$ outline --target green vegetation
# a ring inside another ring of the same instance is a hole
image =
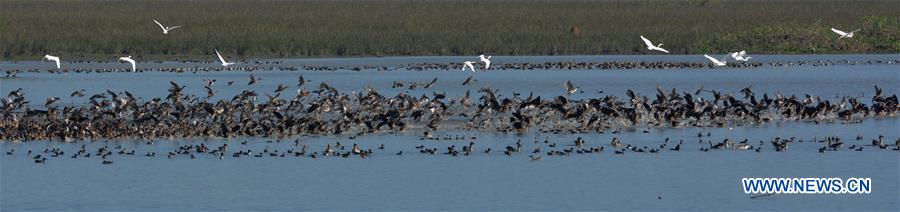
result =
[[[667,1],[418,1],[362,0],[338,1],[171,1],[1,0],[0,5],[0,48],[4,58],[34,60],[47,53],[68,57],[101,58],[126,54],[147,58],[208,58],[215,48],[233,57],[296,57],[419,55],[474,55],[482,52],[497,55],[620,54],[642,54],[646,52],[638,36],[644,35],[676,54],[717,53],[747,49],[753,53],[900,53],[900,4],[893,0],[875,1],[749,1],[745,0]],[[829,30],[830,26],[845,30],[863,29],[852,39],[839,39]],[[153,22],[153,18],[168,26],[184,25],[165,36]]]

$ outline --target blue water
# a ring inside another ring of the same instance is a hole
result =
[[[421,131],[414,130],[393,134],[383,133],[350,139],[350,135],[292,137],[276,142],[274,138],[163,138],[146,145],[147,140],[47,141],[12,142],[0,140],[0,152],[15,150],[13,155],[0,154],[0,210],[101,211],[117,210],[180,211],[215,210],[611,210],[861,210],[900,211],[900,152],[866,145],[861,152],[847,150],[849,145],[865,145],[882,134],[889,145],[900,136],[900,119],[893,117],[867,119],[859,123],[827,122],[782,122],[726,128],[650,128],[622,129],[622,133],[588,134],[497,133],[492,131],[440,131],[436,136],[467,137],[461,140],[421,140]],[[25,73],[14,79],[0,79],[0,90],[4,94],[21,87],[34,107],[40,107],[47,96],[60,96],[63,104],[84,103],[87,99],[67,97],[74,90],[83,88],[92,93],[127,90],[144,98],[165,96],[170,79],[187,86],[186,93],[205,96],[202,79],[217,79],[218,98],[228,98],[246,88],[271,93],[279,83],[294,88],[299,74],[313,81],[308,90],[324,80],[343,92],[357,91],[369,86],[387,94],[407,91],[416,95],[442,91],[454,95],[487,87],[499,89],[506,97],[515,92],[548,96],[563,95],[562,81],[570,80],[585,91],[574,98],[596,97],[602,95],[622,95],[630,88],[644,95],[654,95],[657,86],[693,92],[699,87],[737,93],[742,87],[751,86],[757,94],[780,92],[785,95],[856,96],[871,97],[874,85],[880,85],[888,95],[900,92],[900,65],[839,65],[823,67],[767,67],[752,69],[707,70],[551,71],[498,71],[486,72],[408,71],[374,72],[370,71],[302,72],[277,71],[253,73],[263,79],[258,85],[246,86],[248,72],[197,73],[147,73],[65,74]],[[872,179],[872,194],[785,194],[752,199],[741,190],[741,177],[867,177]],[[309,146],[309,151],[319,151],[338,142],[348,147],[355,143],[375,152],[368,158],[350,157],[231,157],[231,152],[252,149],[254,153],[267,149],[271,151],[299,150],[293,139]],[[630,145],[656,147],[670,137],[669,149],[683,139],[682,151],[614,154],[609,142],[615,136]],[[223,159],[198,152],[195,160],[183,154],[169,160],[165,155],[183,144],[216,146],[227,143],[230,151]],[[113,165],[103,165],[99,157],[73,159],[69,158],[84,144],[91,153],[104,146],[136,150],[135,156],[112,154]],[[717,143],[726,138],[744,140],[755,146],[763,140],[761,152],[733,150],[700,151],[707,140]],[[545,151],[569,148],[577,136],[587,140],[586,147],[606,147],[602,153],[547,156]],[[458,149],[474,140],[476,154],[461,156],[420,154],[416,146],[422,145],[443,152],[452,144]],[[433,89],[390,89],[392,81],[428,81],[437,76],[439,80]],[[65,156],[49,158],[46,164],[35,164],[26,151],[40,152],[48,148],[63,148]],[[824,144],[809,141],[835,135],[847,142],[840,151],[817,152]],[[805,141],[792,144],[787,152],[775,152],[769,141],[775,137],[795,137]],[[525,152],[504,156],[502,149],[521,140]],[[540,146],[542,161],[529,161],[530,151]],[[471,74],[480,81],[470,86],[459,85]],[[154,151],[158,156],[151,158],[142,155]],[[555,148],[548,147],[543,140],[559,145]],[[237,81],[231,87],[224,84],[229,80]],[[854,58],[884,57],[850,55]],[[487,148],[494,150],[491,154],[482,153]],[[628,56],[636,61],[645,57]]]

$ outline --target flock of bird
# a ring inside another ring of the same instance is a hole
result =
[[[891,144],[886,143],[884,135],[880,135],[866,144],[862,135],[857,135],[854,141],[846,141],[839,137],[829,136],[807,140],[794,137],[787,138],[775,137],[765,141],[751,142],[749,138],[743,140],[727,138],[714,142],[711,133],[698,132],[697,137],[680,139],[676,142],[668,137],[661,141],[639,142],[632,144],[613,136],[608,144],[578,137],[571,141],[558,143],[547,136],[542,139],[536,136],[530,143],[519,138],[513,145],[499,145],[495,142],[480,145],[477,136],[454,135],[434,136],[427,134],[419,139],[430,141],[413,147],[401,145],[392,151],[383,143],[376,146],[374,150],[355,143],[350,146],[345,145],[338,141],[331,143],[318,143],[303,141],[296,139],[292,142],[268,139],[263,143],[250,143],[245,140],[240,142],[228,140],[205,143],[189,142],[175,146],[163,151],[159,156],[169,159],[191,159],[260,158],[326,158],[373,157],[378,155],[382,157],[401,156],[417,153],[424,156],[438,156],[443,155],[451,157],[484,156],[499,155],[506,157],[522,157],[528,154],[528,160],[539,161],[546,157],[560,157],[564,156],[608,154],[616,155],[635,154],[653,154],[688,151],[695,149],[700,152],[719,151],[751,151],[758,152],[767,151],[784,152],[789,151],[789,147],[806,143],[810,145],[822,145],[817,148],[802,147],[799,149],[816,149],[820,153],[843,151],[861,152],[865,149],[900,151],[900,137]],[[38,164],[47,164],[49,158],[98,159],[104,165],[114,164],[113,158],[137,157],[156,158],[158,147],[154,146],[155,139],[135,140],[132,145],[120,143],[111,144],[108,140],[86,143],[73,150],[60,147],[47,147],[42,150],[28,149],[19,150],[29,159]],[[6,157],[15,157],[17,153],[15,148],[11,148],[5,152]],[[693,146],[684,140],[696,139]],[[136,149],[143,147],[149,149],[138,153]],[[75,152],[67,156],[66,151]]]
[[[286,71],[311,71],[322,72],[347,71],[457,71],[461,68],[468,68],[465,64],[429,63],[414,63],[391,65],[354,65],[348,66],[287,64],[282,61],[259,60],[253,61],[244,60],[240,61],[245,66],[215,67],[199,65],[210,61],[185,61],[174,62],[154,61],[146,62],[158,64],[157,67],[138,69],[137,72],[197,73],[204,72],[224,72],[228,71],[239,72]],[[549,71],[564,70],[643,70],[652,69],[667,70],[672,69],[679,70],[708,68],[715,65],[705,63],[687,62],[674,62],[658,61],[654,62],[622,61],[596,62],[561,61],[557,62],[508,62],[491,67],[487,70]],[[775,61],[764,63],[755,62],[751,63],[728,63],[725,67],[740,68],[756,68],[765,66],[778,67],[809,66],[817,67],[822,66],[847,65],[895,65],[900,64],[900,59],[888,60],[877,59],[868,61],[834,60],[809,60],[787,61]],[[0,78],[17,78],[20,73],[48,73],[52,74],[132,72],[132,68],[90,67],[94,65],[104,66],[109,61],[73,61],[73,63],[86,64],[79,68],[45,69],[36,68],[24,69],[13,68],[4,70],[6,75]],[[225,62],[230,65],[238,62]],[[475,69],[473,61],[471,69]]]
[[[734,60],[748,62],[752,57],[746,56],[746,51],[740,51],[727,54],[721,60],[705,54],[703,55],[715,66],[723,67],[727,65],[727,59],[730,55]],[[668,54],[669,51],[661,47],[663,43],[655,44],[647,38],[641,35],[640,38],[646,46],[646,50],[663,52]],[[856,32],[861,31],[858,29],[850,32],[846,32],[833,28],[830,29],[839,35],[841,39],[846,38],[852,38]],[[131,64],[132,72],[137,72],[136,64],[137,62],[131,56],[119,57],[119,61],[123,61]],[[54,61],[57,69],[61,69],[61,61],[59,57],[46,54],[42,60]],[[491,68],[491,56],[486,56],[483,54],[479,56],[480,61],[484,64],[484,69],[486,70]],[[462,64],[462,70],[468,69],[475,73],[475,64],[478,61],[464,61]],[[162,29],[162,34],[169,34],[170,31],[182,26],[177,26],[167,27],[163,25],[156,20],[152,20]],[[230,65],[234,65],[236,63],[227,62],[223,56],[216,50],[214,50],[222,66],[227,67]]]
[[[550,133],[602,132],[624,127],[722,127],[778,121],[855,121],[868,117],[894,117],[900,109],[897,95],[887,96],[875,85],[875,95],[867,102],[859,97],[846,96],[839,99],[821,98],[817,96],[756,95],[750,86],[740,90],[738,94],[701,88],[691,92],[668,91],[658,87],[655,96],[643,96],[629,89],[623,99],[612,94],[597,98],[569,99],[571,94],[582,91],[569,81],[563,82],[561,95],[549,98],[515,93],[509,97],[503,96],[499,90],[484,87],[479,90],[480,97],[472,97],[468,91],[464,95],[454,97],[438,92],[417,97],[404,92],[391,96],[382,95],[378,90],[370,88],[362,91],[342,92],[324,82],[316,86],[308,86],[310,81],[299,75],[296,94],[285,93],[289,87],[282,84],[277,86],[272,94],[266,92],[264,102],[256,99],[262,95],[252,90],[245,90],[230,98],[215,100],[215,79],[205,79],[206,96],[185,95],[186,86],[171,81],[167,96],[146,99],[132,95],[129,91],[110,91],[87,95],[84,90],[77,90],[68,95],[76,101],[84,100],[87,104],[57,105],[58,97],[48,97],[42,108],[32,108],[22,88],[11,91],[0,103],[0,139],[13,141],[28,140],[61,140],[175,137],[226,137],[249,136],[284,137],[303,135],[351,134],[360,135],[378,132],[396,132],[412,129],[434,132],[447,129],[478,130],[492,130],[500,132],[525,132],[533,130]],[[437,78],[429,82],[416,84],[427,88],[438,82]],[[251,75],[248,86],[261,79]],[[470,77],[461,84],[471,83],[475,77]]]
[[[584,91],[570,81],[563,82],[561,95],[547,98],[515,93],[510,97],[503,96],[499,90],[485,87],[478,90],[480,96],[474,97],[467,91],[465,95],[453,97],[437,92],[416,97],[402,92],[394,96],[382,95],[378,90],[369,88],[358,92],[341,92],[324,82],[314,87],[302,75],[298,77],[296,94],[287,94],[288,86],[278,85],[272,94],[265,93],[266,101],[257,101],[259,94],[251,90],[245,90],[231,98],[214,101],[216,79],[205,79],[206,96],[185,95],[186,86],[170,81],[169,96],[146,99],[132,95],[129,91],[111,91],[87,95],[84,89],[73,91],[69,97],[86,100],[85,104],[58,106],[59,97],[48,97],[42,108],[32,108],[23,89],[12,90],[0,103],[0,140],[14,141],[53,140],[67,141],[117,139],[149,140],[148,144],[159,138],[233,137],[256,136],[276,139],[276,143],[294,136],[349,135],[351,139],[371,133],[388,132],[421,131],[423,140],[459,140],[467,143],[458,150],[455,144],[446,147],[446,152],[423,144],[415,147],[420,154],[463,156],[475,154],[476,136],[438,135],[441,131],[491,131],[513,133],[536,131],[543,133],[619,133],[623,128],[664,127],[725,127],[781,121],[830,122],[856,122],[869,117],[895,117],[900,109],[897,95],[887,96],[875,85],[875,94],[867,103],[859,97],[846,96],[839,99],[830,99],[807,95],[802,97],[764,94],[758,95],[749,87],[740,90],[738,94],[701,88],[693,92],[669,91],[658,87],[656,95],[642,96],[629,89],[624,99],[610,94],[600,98],[570,99],[570,95]],[[217,145],[182,145],[168,152],[166,158],[189,157],[194,160],[196,154],[208,154],[223,160],[228,153],[236,159],[243,156],[264,157],[302,156],[306,157],[351,156],[367,157],[386,148],[383,143],[374,151],[353,143],[349,150],[339,142],[326,145],[322,151],[308,151],[308,146],[296,138],[293,148],[280,150],[243,148],[229,152],[228,142]],[[485,70],[496,68],[538,69],[545,68],[602,68],[619,67],[630,68],[696,66],[692,64],[664,63],[574,63],[508,64],[492,67],[491,57],[481,54],[478,61],[465,61],[460,64],[416,64],[409,69],[435,67],[475,72],[479,64]],[[592,146],[580,137],[571,144],[558,145],[547,137],[542,143],[536,138],[532,145],[521,141],[497,150],[505,155],[529,154],[529,160],[541,160],[544,156],[603,153],[607,147],[599,144]],[[667,138],[662,144],[641,147],[613,138],[609,145],[615,154],[681,151],[684,141],[672,142]],[[112,155],[136,155],[135,151],[119,145],[111,147],[107,144],[90,151],[85,143],[71,158],[101,157],[104,164],[112,164]],[[732,149],[761,151],[765,143],[761,141],[757,144],[729,139],[715,143],[698,132],[700,151]],[[62,148],[48,148],[41,151],[28,150],[25,154],[37,163],[46,163],[48,157],[65,156]],[[751,58],[745,50],[727,54],[721,59],[704,55],[715,66],[728,66],[727,59],[748,62]],[[825,144],[818,152],[835,151],[843,148],[841,138],[827,137],[810,141]],[[802,143],[803,139],[772,138],[770,143],[775,151],[785,151],[791,143]],[[429,88],[439,81],[435,79],[424,83],[395,81],[392,88]],[[648,50],[669,53],[665,48],[640,35]],[[138,72],[137,63],[130,55],[118,59],[130,64],[130,71]],[[227,61],[218,50],[214,50],[221,66],[226,68],[237,63]],[[869,145],[882,149],[889,149],[881,135]],[[60,57],[47,54],[43,60],[54,61],[58,70],[62,70]],[[852,38],[859,30],[845,32],[832,28],[842,38]],[[165,35],[182,26],[167,27],[153,19]],[[849,150],[862,151],[864,144],[850,145]],[[248,86],[261,79],[251,74]],[[466,86],[477,80],[470,77],[461,84]],[[492,148],[484,148],[479,154],[492,154]],[[149,151],[143,156],[156,158],[156,152]],[[892,148],[900,151],[900,137]],[[16,150],[9,150],[6,155],[14,155]],[[743,63],[752,67],[761,64]],[[403,155],[403,151],[390,154]]]

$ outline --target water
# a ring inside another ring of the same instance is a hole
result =
[[[465,146],[471,139],[430,141],[420,139],[421,132],[416,130],[393,134],[383,133],[350,139],[348,135],[295,137],[276,142],[269,138],[231,138],[157,139],[151,145],[145,140],[104,140],[67,143],[56,141],[0,142],[0,151],[16,150],[14,155],[0,155],[0,210],[11,210],[279,210],[733,210],[899,210],[900,203],[900,152],[865,145],[862,152],[846,150],[847,146],[867,144],[881,134],[889,144],[900,137],[900,121],[895,117],[867,119],[859,123],[825,122],[784,122],[728,128],[649,128],[623,129],[621,133],[561,134],[440,131],[437,136],[476,136],[475,155],[459,156],[420,154],[415,146],[422,145],[443,152],[448,145]],[[504,71],[482,72],[413,71],[256,72],[261,84],[247,86],[248,72],[189,73],[21,74],[15,79],[0,79],[2,94],[21,87],[34,107],[41,107],[47,96],[60,96],[63,104],[82,103],[87,100],[68,98],[70,92],[83,87],[88,95],[108,90],[127,90],[143,98],[164,97],[170,80],[187,86],[186,93],[205,96],[202,79],[217,79],[218,98],[228,98],[244,89],[272,93],[279,83],[295,88],[297,75],[302,74],[315,85],[324,81],[345,92],[371,87],[389,95],[405,91],[418,95],[439,92],[457,95],[489,85],[508,97],[514,92],[550,97],[563,94],[562,81],[571,80],[585,91],[574,98],[595,97],[599,95],[622,95],[630,88],[646,96],[655,93],[657,86],[691,93],[699,87],[733,92],[750,85],[757,94],[780,92],[787,95],[811,94],[829,98],[845,95],[871,97],[874,84],[882,87],[888,95],[900,93],[900,68],[895,65],[835,66],[820,67],[768,67],[753,69],[703,70],[553,71]],[[871,194],[791,194],[752,199],[741,190],[741,177],[870,177],[873,182]],[[196,160],[183,155],[168,160],[164,154],[184,144],[217,146],[228,142],[230,151],[299,150],[292,140],[299,139],[313,151],[323,151],[325,144],[358,144],[375,152],[367,158],[253,157],[232,158],[228,153],[222,161],[211,155],[196,153]],[[665,151],[656,154],[628,152],[623,155],[613,155],[609,141],[615,136],[635,146],[658,146],[667,138],[685,141],[682,151]],[[557,150],[570,147],[577,136],[587,139],[587,147],[605,146],[606,150],[598,154],[573,154],[569,156],[546,156],[545,139],[558,144]],[[91,153],[101,146],[120,146],[137,152],[133,156],[112,154],[113,165],[102,165],[99,157],[69,159],[83,144]],[[761,152],[732,150],[699,151],[706,141],[719,142],[726,138],[745,140],[756,147],[763,140]],[[46,164],[35,164],[26,154],[27,150],[38,151],[48,148],[62,148],[67,155],[49,159]],[[809,140],[835,135],[846,140],[844,150],[820,153],[816,150],[823,145]],[[429,81],[436,76],[440,79],[433,89],[390,89],[391,81]],[[774,137],[796,137],[806,141],[793,144],[787,152],[775,152],[768,141]],[[395,63],[396,58],[375,59],[335,59],[336,63]],[[525,152],[506,157],[501,150],[521,139]],[[541,146],[543,161],[529,161],[529,152]],[[893,55],[847,55],[822,57],[848,58],[897,57]],[[474,75],[479,81],[473,86],[459,85],[466,77]],[[641,56],[620,57],[631,60],[659,60]],[[711,134],[698,144],[697,132]],[[426,58],[420,60],[456,60],[456,58]],[[156,152],[154,159],[142,156],[148,152]],[[481,152],[488,148],[495,150],[490,155]],[[864,135],[863,141],[855,141],[856,135]],[[224,83],[235,79],[231,87]]]

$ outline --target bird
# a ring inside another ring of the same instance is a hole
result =
[[[667,53],[669,53],[669,51],[660,47],[664,44],[661,44],[661,43],[655,46],[653,44],[650,40],[641,35],[640,37],[644,42],[647,47],[648,50],[655,50]]]
[[[55,56],[52,56],[48,54],[46,54],[42,60],[42,62],[45,58],[45,60],[54,61],[56,63],[57,69],[59,69],[61,68],[60,64],[60,60],[59,57]]]
[[[257,81],[261,79],[262,78],[257,78],[253,76],[255,75],[251,74],[250,75],[250,79],[248,83],[248,85],[252,85],[256,83]]]
[[[310,82],[312,81],[310,80],[306,80],[303,75],[300,75],[298,79],[298,83],[297,85],[298,87],[302,87],[305,83]]]
[[[722,58],[722,60],[721,61],[706,54],[703,55],[708,59],[713,62],[714,65],[719,66],[724,66],[726,65],[726,61],[725,60],[727,56]]]
[[[125,61],[130,63],[132,67],[132,72],[136,72],[136,64],[135,60],[132,59],[132,56],[128,56],[126,57],[121,57],[120,56],[119,61]]]
[[[473,63],[476,63],[473,61],[465,61],[464,64],[464,66],[462,70],[466,70],[464,69],[468,68],[473,72],[475,72]]]
[[[747,61],[753,57],[747,57],[746,55],[746,51],[741,51],[739,52],[735,52],[731,53],[731,57],[738,61]]]
[[[832,31],[840,35],[839,39],[840,38],[852,38],[854,35],[854,33],[859,31],[862,29],[857,29],[848,33],[834,28],[831,28]]]
[[[489,68],[491,63],[490,58],[493,56],[487,56],[486,58],[484,54],[483,54],[479,56],[481,61],[484,63],[485,63],[484,68],[484,69],[488,69]]]
[[[70,97],[81,97],[85,96],[84,91],[85,93],[85,89],[79,89],[81,90],[77,90],[72,93],[71,93]]]
[[[178,28],[182,26],[180,26],[166,27],[162,25],[162,24],[155,20],[153,20],[156,24],[160,26],[163,31],[163,34],[168,34],[169,31]]]
[[[422,87],[426,88],[426,89],[431,87],[437,82],[438,78],[436,76],[433,80],[423,85],[425,86]]]
[[[225,60],[217,50],[214,50],[216,53],[220,61],[222,66],[224,67],[228,67],[227,66],[235,64],[236,63],[230,63]]]
[[[478,81],[473,78],[475,76],[471,76],[467,78],[462,84],[463,85],[467,85],[473,83],[471,82],[475,82]]]
[[[576,87],[571,83],[572,82],[567,80],[563,85],[566,90],[567,95],[570,95],[576,92],[580,87]]]

